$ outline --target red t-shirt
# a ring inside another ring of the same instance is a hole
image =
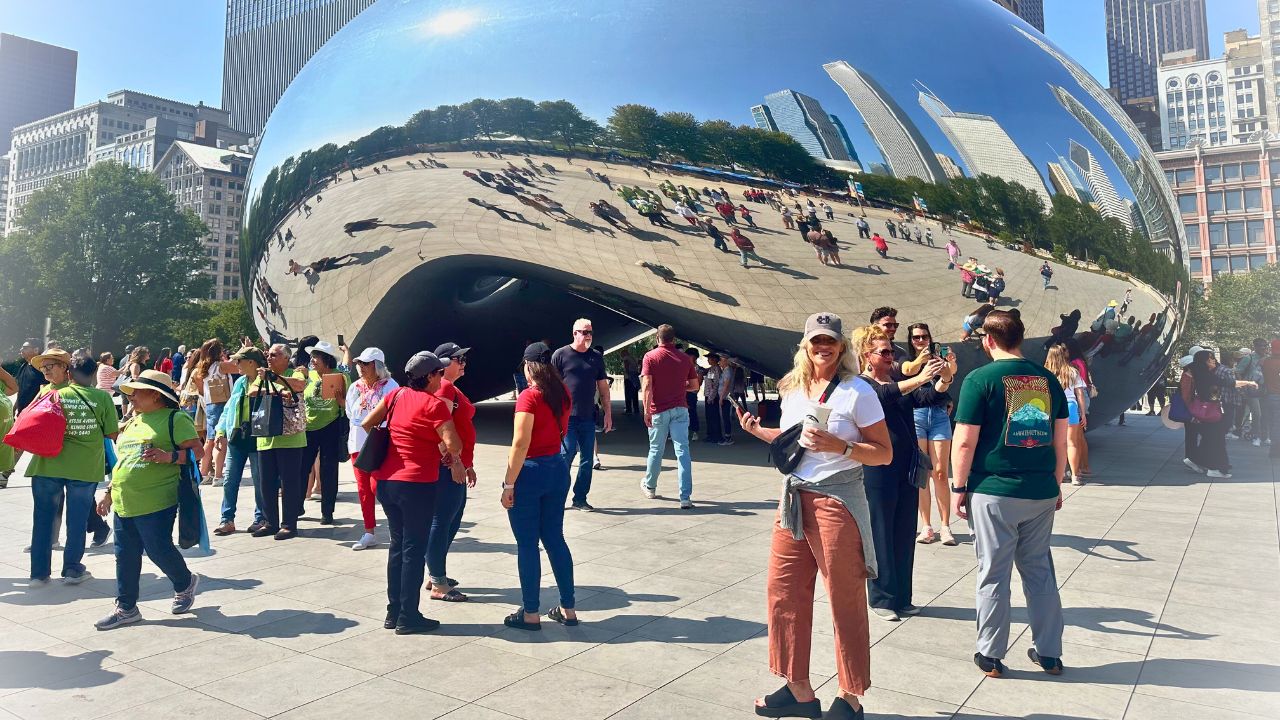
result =
[[[477,437],[473,419],[475,414],[475,405],[452,383],[446,379],[441,381],[441,385],[436,395],[444,401],[452,410],[452,417],[457,431],[463,445],[461,459],[464,465],[469,468],[473,466],[474,451]]]
[[[395,404],[390,411],[390,442],[386,458],[374,476],[375,480],[393,480],[413,482],[436,482],[439,476],[441,460],[439,427],[451,420],[450,405],[426,391],[403,387],[386,397],[389,408],[394,398]]]
[[[526,457],[531,458],[542,457],[560,453],[562,439],[566,430],[571,404],[567,391],[563,410],[558,423],[540,388],[530,386],[519,394],[514,412],[524,412],[533,414],[534,421],[530,446]]]
[[[649,376],[650,398],[649,413],[656,414],[676,407],[686,407],[686,383],[698,376],[690,356],[670,345],[660,345],[644,355],[642,363],[641,376]]]
[[[888,246],[886,241],[880,235],[876,235],[872,238],[876,248],[879,250],[887,250]]]

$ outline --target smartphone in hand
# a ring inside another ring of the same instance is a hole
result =
[[[739,400],[739,399],[733,396],[729,396],[727,399],[731,404],[736,409],[741,413],[746,413],[747,409]]]
[[[346,345],[343,334],[338,334],[337,339],[337,343],[339,347],[345,347]]]

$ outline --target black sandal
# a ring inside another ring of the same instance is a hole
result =
[[[524,611],[521,609],[504,618],[504,625],[508,627],[513,628],[531,631],[540,631],[541,627],[540,623],[529,623],[524,620]]]
[[[817,699],[805,702],[799,702],[786,684],[783,687],[771,694],[764,697],[765,706],[755,706],[755,713],[760,716],[776,718],[787,717],[800,717],[818,720],[822,717],[821,702]]]
[[[450,589],[448,592],[439,597],[435,596],[433,592],[430,596],[431,599],[436,601],[453,602],[464,602],[468,600],[468,597],[464,594],[454,589]]]
[[[557,606],[547,613],[548,618],[562,625],[569,627],[579,626],[579,620],[576,618],[567,618],[564,614],[561,607]]]
[[[864,716],[864,710],[861,706],[856,710],[842,697],[837,697],[832,703],[827,712],[822,716],[824,720],[863,720]]]

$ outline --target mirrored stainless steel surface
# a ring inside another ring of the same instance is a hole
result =
[[[508,390],[522,344],[539,338],[563,345],[576,316],[592,317],[603,344],[620,343],[659,323],[672,323],[682,339],[722,351],[775,378],[788,369],[805,316],[820,309],[840,314],[851,329],[884,304],[898,308],[904,346],[907,323],[924,322],[959,355],[963,372],[985,361],[976,342],[962,340],[962,321],[981,304],[961,294],[961,269],[950,265],[946,242],[956,240],[960,263],[1006,279],[999,308],[1017,308],[1028,327],[1027,353],[1037,360],[1063,316],[1079,309],[1084,333],[1115,299],[1138,328],[1128,337],[1104,339],[1106,317],[1083,339],[1099,394],[1092,410],[1096,423],[1130,405],[1163,371],[1184,315],[1180,278],[1184,231],[1157,163],[1126,116],[1090,76],[1034,29],[988,0],[818,0],[792,12],[775,2],[745,0],[732,6],[671,0],[448,2],[379,0],[334,37],[297,76],[267,124],[252,168],[241,260],[256,323],[266,336],[287,340],[312,335],[386,349],[393,369],[413,352],[450,339],[472,348],[467,387],[481,397]],[[973,203],[1039,205],[1036,231],[969,224],[943,230],[940,212],[960,222]],[[701,220],[730,233],[710,194],[722,191],[751,214],[732,218],[755,248],[746,268],[733,242],[718,250]],[[825,264],[795,226],[811,202],[838,244],[840,265]],[[1045,257],[1023,251],[1055,242],[1096,264],[1050,262],[1055,274],[1046,289],[1039,272]],[[1119,257],[1099,258],[1089,228],[1103,228],[1129,244]],[[896,211],[912,214],[922,242],[887,232]],[[882,256],[856,225],[863,218],[890,246]],[[778,203],[750,199],[751,190],[777,194]],[[1063,220],[1086,210],[1098,225]],[[1132,257],[1154,253],[1165,259],[1140,266]],[[864,190],[864,202],[850,196],[854,181]]]

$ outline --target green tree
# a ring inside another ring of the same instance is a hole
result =
[[[570,148],[593,141],[601,134],[601,128],[597,122],[584,115],[576,105],[566,100],[544,101],[538,104],[540,123],[545,130],[542,137],[560,141]]]
[[[682,157],[691,162],[700,162],[703,154],[702,140],[697,119],[689,112],[665,112],[660,116],[663,148],[666,152]]]
[[[526,140],[541,139],[538,132],[538,105],[532,101],[524,98],[509,98],[499,101],[500,111],[495,129],[504,134]]]
[[[229,348],[239,347],[240,339],[245,336],[256,339],[259,333],[252,322],[247,304],[244,299],[222,301],[204,301],[186,304],[180,315],[172,319],[164,339],[165,344],[185,344],[189,347],[196,346],[211,338],[219,338]]]
[[[657,111],[652,107],[636,104],[624,104],[615,107],[607,123],[607,127],[616,141],[622,148],[638,152],[649,158],[656,158],[663,143],[663,124]]]
[[[1203,297],[1192,297],[1192,308],[1184,336],[1188,343],[1208,342],[1222,348],[1251,347],[1253,339],[1280,337],[1280,266],[1272,264],[1261,269],[1242,274],[1218,274]]]
[[[35,274],[25,270],[32,267],[30,248],[26,235],[20,233],[14,233],[0,240],[0,278],[0,316],[4,317],[0,324],[0,358],[11,358],[23,341],[29,338],[42,337],[44,320],[48,304],[48,293],[37,283]]]
[[[28,254],[18,272],[28,273],[45,300],[37,314],[52,317],[52,334],[68,347],[105,348],[123,340],[150,339],[194,297],[206,296],[210,281],[201,271],[207,260],[202,238],[208,230],[192,212],[177,209],[173,198],[155,176],[112,162],[95,164],[81,178],[59,178],[32,195],[19,217],[23,228],[11,242],[26,244]],[[0,313],[11,318],[21,310],[2,307]]]

